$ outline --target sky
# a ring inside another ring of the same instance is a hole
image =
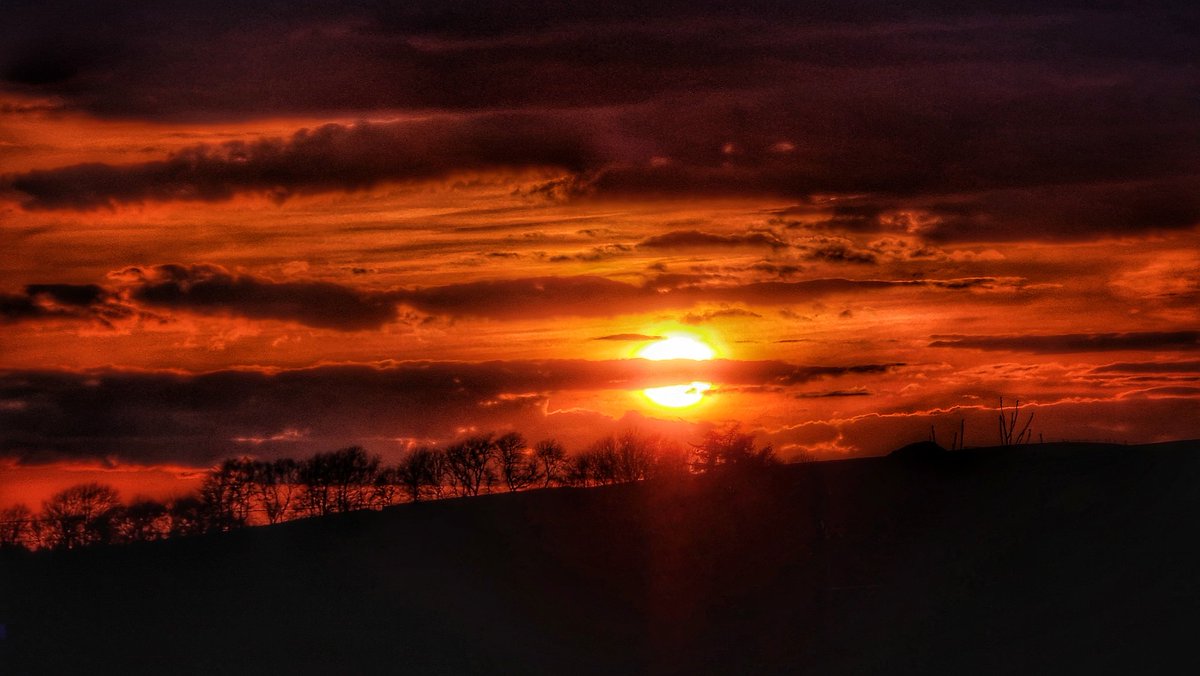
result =
[[[1194,3],[972,2],[603,2],[57,2],[9,0],[0,38],[0,500],[37,505],[52,490],[84,479],[111,482],[127,497],[188,491],[207,467],[228,456],[291,457],[357,444],[394,462],[407,448],[493,431],[557,438],[576,451],[603,434],[633,429],[687,442],[734,420],[785,458],[874,456],[935,433],[945,444],[962,422],[968,445],[994,445],[999,398],[1034,414],[1034,438],[1135,442],[1200,437],[1200,14]],[[639,359],[640,351],[674,335],[705,343],[715,360]],[[645,388],[707,383],[695,405],[664,407],[644,394]]]

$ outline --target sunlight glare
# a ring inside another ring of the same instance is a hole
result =
[[[675,334],[652,343],[638,351],[637,355],[642,358],[655,361],[678,359],[704,361],[713,359],[716,351],[705,342],[692,336]],[[681,408],[695,405],[703,399],[704,393],[712,388],[711,382],[695,381],[690,383],[643,389],[643,394],[651,401],[661,406],[673,408]]]
[[[637,353],[639,357],[650,360],[689,359],[694,360],[712,360],[716,352],[707,344],[693,337],[682,335],[674,335],[652,343],[643,348]]]
[[[694,381],[689,384],[658,387],[643,389],[643,394],[653,402],[662,406],[677,408],[691,406],[700,402],[705,392],[712,388],[711,382]]]

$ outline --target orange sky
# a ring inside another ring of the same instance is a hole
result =
[[[966,420],[968,444],[993,444],[998,397],[1025,401],[1043,437],[1141,442],[1200,435],[1200,232],[1200,143],[1193,75],[1179,53],[1196,47],[1155,13],[1018,11],[983,7],[969,16],[947,7],[900,17],[882,4],[860,16],[820,16],[774,7],[732,16],[673,6],[632,23],[620,8],[557,10],[539,18],[497,11],[472,17],[384,16],[317,3],[292,17],[260,16],[234,5],[213,11],[210,22],[157,35],[152,18],[114,4],[109,29],[22,9],[29,31],[0,60],[0,502],[38,502],[56,486],[98,476],[132,495],[166,496],[195,482],[187,471],[235,454],[296,455],[359,443],[391,460],[412,442],[440,443],[473,430],[518,430],[533,438],[556,436],[576,450],[603,433],[633,426],[692,441],[708,426],[736,420],[787,456],[803,452],[830,457],[880,453]],[[694,334],[716,347],[718,362],[674,366],[624,363],[659,335]],[[657,407],[639,392],[686,377],[714,383],[698,406]],[[1104,51],[1114,30],[1132,24],[1157,38],[1140,50]],[[184,19],[192,10],[172,4],[152,11]]]

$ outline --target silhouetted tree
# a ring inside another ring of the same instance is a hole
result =
[[[387,507],[396,503],[403,489],[399,467],[382,467],[377,471],[370,497],[370,505],[375,508]]]
[[[571,457],[568,462],[567,475],[569,484],[582,487],[611,484],[616,481],[618,461],[618,447],[616,437],[608,436],[595,441],[590,448]]]
[[[244,526],[248,523],[253,504],[257,467],[255,461],[249,458],[232,458],[224,461],[206,476],[200,488],[200,496],[205,509],[207,526],[211,529],[223,531]]]
[[[688,452],[677,444],[660,440],[655,451],[650,476],[654,478],[667,478],[684,476],[689,474]]]
[[[169,523],[169,537],[176,537],[197,535],[213,529],[214,525],[210,523],[205,505],[202,499],[196,496],[185,496],[172,501],[167,508]]]
[[[653,468],[655,452],[659,443],[656,437],[643,436],[634,430],[628,430],[619,437],[612,446],[614,454],[613,461],[613,478],[615,482],[622,483],[644,480],[648,477]]]
[[[565,472],[567,465],[567,456],[563,445],[554,439],[544,439],[535,444],[533,453],[534,459],[538,464],[539,472],[546,488],[552,483],[562,483],[566,482]]]
[[[523,436],[515,432],[511,432],[501,436],[494,441],[497,462],[500,471],[500,475],[510,492],[524,489],[538,481],[541,475],[540,470],[540,465],[532,450],[528,446]]]
[[[564,475],[564,484],[575,487],[588,487],[596,484],[595,477],[596,454],[589,450],[571,455],[567,460]]]
[[[360,447],[351,447],[331,452],[319,453],[299,464],[299,479],[304,488],[302,503],[309,514],[319,515],[351,511],[368,507],[380,461],[377,456],[370,456]]]
[[[71,549],[86,545],[107,543],[112,540],[113,517],[120,505],[117,491],[110,486],[96,483],[87,483],[70,487],[54,495],[43,504],[43,521],[46,527],[46,545],[53,547]]]
[[[35,518],[31,510],[24,504],[17,504],[0,511],[0,549],[11,548],[19,548],[32,549],[36,548],[36,541]]]
[[[269,524],[275,524],[285,519],[288,513],[293,507],[300,489],[299,464],[292,458],[283,458],[273,461],[260,461],[253,464],[252,490]]]
[[[698,472],[708,473],[720,468],[736,468],[743,469],[760,468],[779,463],[770,444],[756,450],[754,446],[754,435],[742,433],[738,425],[734,424],[724,428],[708,430],[701,442],[693,447],[694,460],[693,469]]]
[[[419,447],[408,452],[401,460],[396,469],[398,480],[412,502],[424,499],[441,497],[446,476],[446,467],[445,454],[436,449],[427,447]]]
[[[171,534],[171,521],[167,506],[160,502],[148,499],[140,499],[118,510],[114,517],[114,529],[116,541],[124,543],[150,541],[162,539]]]
[[[493,467],[496,450],[491,434],[471,437],[447,447],[445,455],[447,474],[452,486],[459,496],[474,496],[485,490],[489,490],[497,478]]]

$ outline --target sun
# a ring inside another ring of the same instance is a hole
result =
[[[696,338],[684,335],[672,335],[648,345],[637,352],[637,356],[650,360],[688,359],[693,360],[710,360],[714,358],[715,352],[711,346]]]
[[[681,408],[695,405],[701,401],[705,392],[713,388],[711,383],[699,381],[694,381],[689,384],[658,387],[643,389],[643,394],[653,402],[662,406],[673,408]]]
[[[715,350],[706,343],[694,337],[685,335],[670,335],[644,347],[637,352],[637,356],[650,360],[662,360],[681,359],[701,361],[714,359]],[[693,406],[702,400],[705,392],[712,388],[711,382],[693,381],[689,383],[643,389],[642,393],[653,402],[664,407],[679,408]]]

